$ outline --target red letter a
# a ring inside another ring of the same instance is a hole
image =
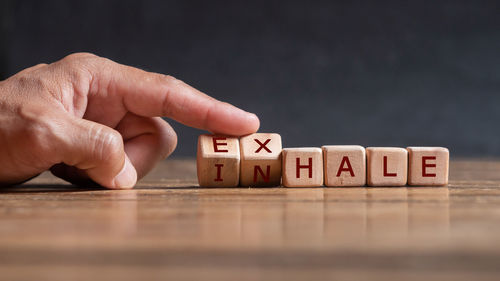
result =
[[[350,174],[352,178],[353,177],[355,176],[351,165],[348,157],[346,156],[345,155],[342,159],[341,163],[340,165],[336,176],[339,177],[343,171],[349,171]],[[346,166],[348,167],[344,168],[344,164],[348,165]]]

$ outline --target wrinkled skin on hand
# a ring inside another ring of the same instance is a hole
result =
[[[259,126],[259,120],[255,115],[214,99],[170,76],[149,72],[116,63],[110,60],[86,53],[79,53],[70,55],[52,64],[40,64],[24,70],[0,83],[0,184],[7,185],[21,183],[49,169],[57,176],[74,183],[91,181],[108,188],[131,188],[142,177],[152,169],[157,162],[169,156],[176,147],[177,137],[171,126],[159,117],[168,117],[187,125],[217,133],[237,136],[256,132]]]

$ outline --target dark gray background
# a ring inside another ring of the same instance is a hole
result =
[[[87,51],[144,69],[173,75],[217,98],[232,103],[258,115],[261,120],[261,132],[280,132],[285,146],[319,146],[323,144],[360,144],[366,146],[436,145],[449,147],[453,156],[500,156],[500,18],[499,1],[220,1],[33,1],[4,1],[0,3],[1,13],[0,76],[4,79],[22,69],[41,62],[49,63],[75,51]],[[172,122],[179,135],[179,144],[174,156],[195,156],[197,135],[202,132]]]

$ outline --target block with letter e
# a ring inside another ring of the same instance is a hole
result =
[[[323,185],[323,162],[322,149],[314,147],[306,148],[286,148],[282,150],[283,173],[282,177],[283,185],[287,187],[318,187]]]
[[[269,186],[279,186],[281,182],[281,176],[282,166],[281,157],[282,143],[280,134],[270,133],[255,133],[240,138],[241,167],[240,178],[240,186],[252,186],[256,187]]]
[[[407,148],[409,155],[409,166],[408,185],[435,186],[443,186],[448,184],[449,164],[449,149],[442,147],[409,147]]]
[[[222,136],[205,134],[199,136],[198,140],[197,157],[197,172],[199,185],[202,187],[235,187],[239,185],[240,163],[240,154],[239,141],[237,137]]]

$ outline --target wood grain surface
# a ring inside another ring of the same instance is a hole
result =
[[[500,271],[500,160],[452,160],[450,167],[450,182],[449,187],[330,188],[197,188],[195,160],[170,160],[162,163],[133,190],[116,191],[91,188],[77,188],[45,174],[21,186],[2,189],[0,195],[0,280],[7,280],[301,280],[498,280]]]

